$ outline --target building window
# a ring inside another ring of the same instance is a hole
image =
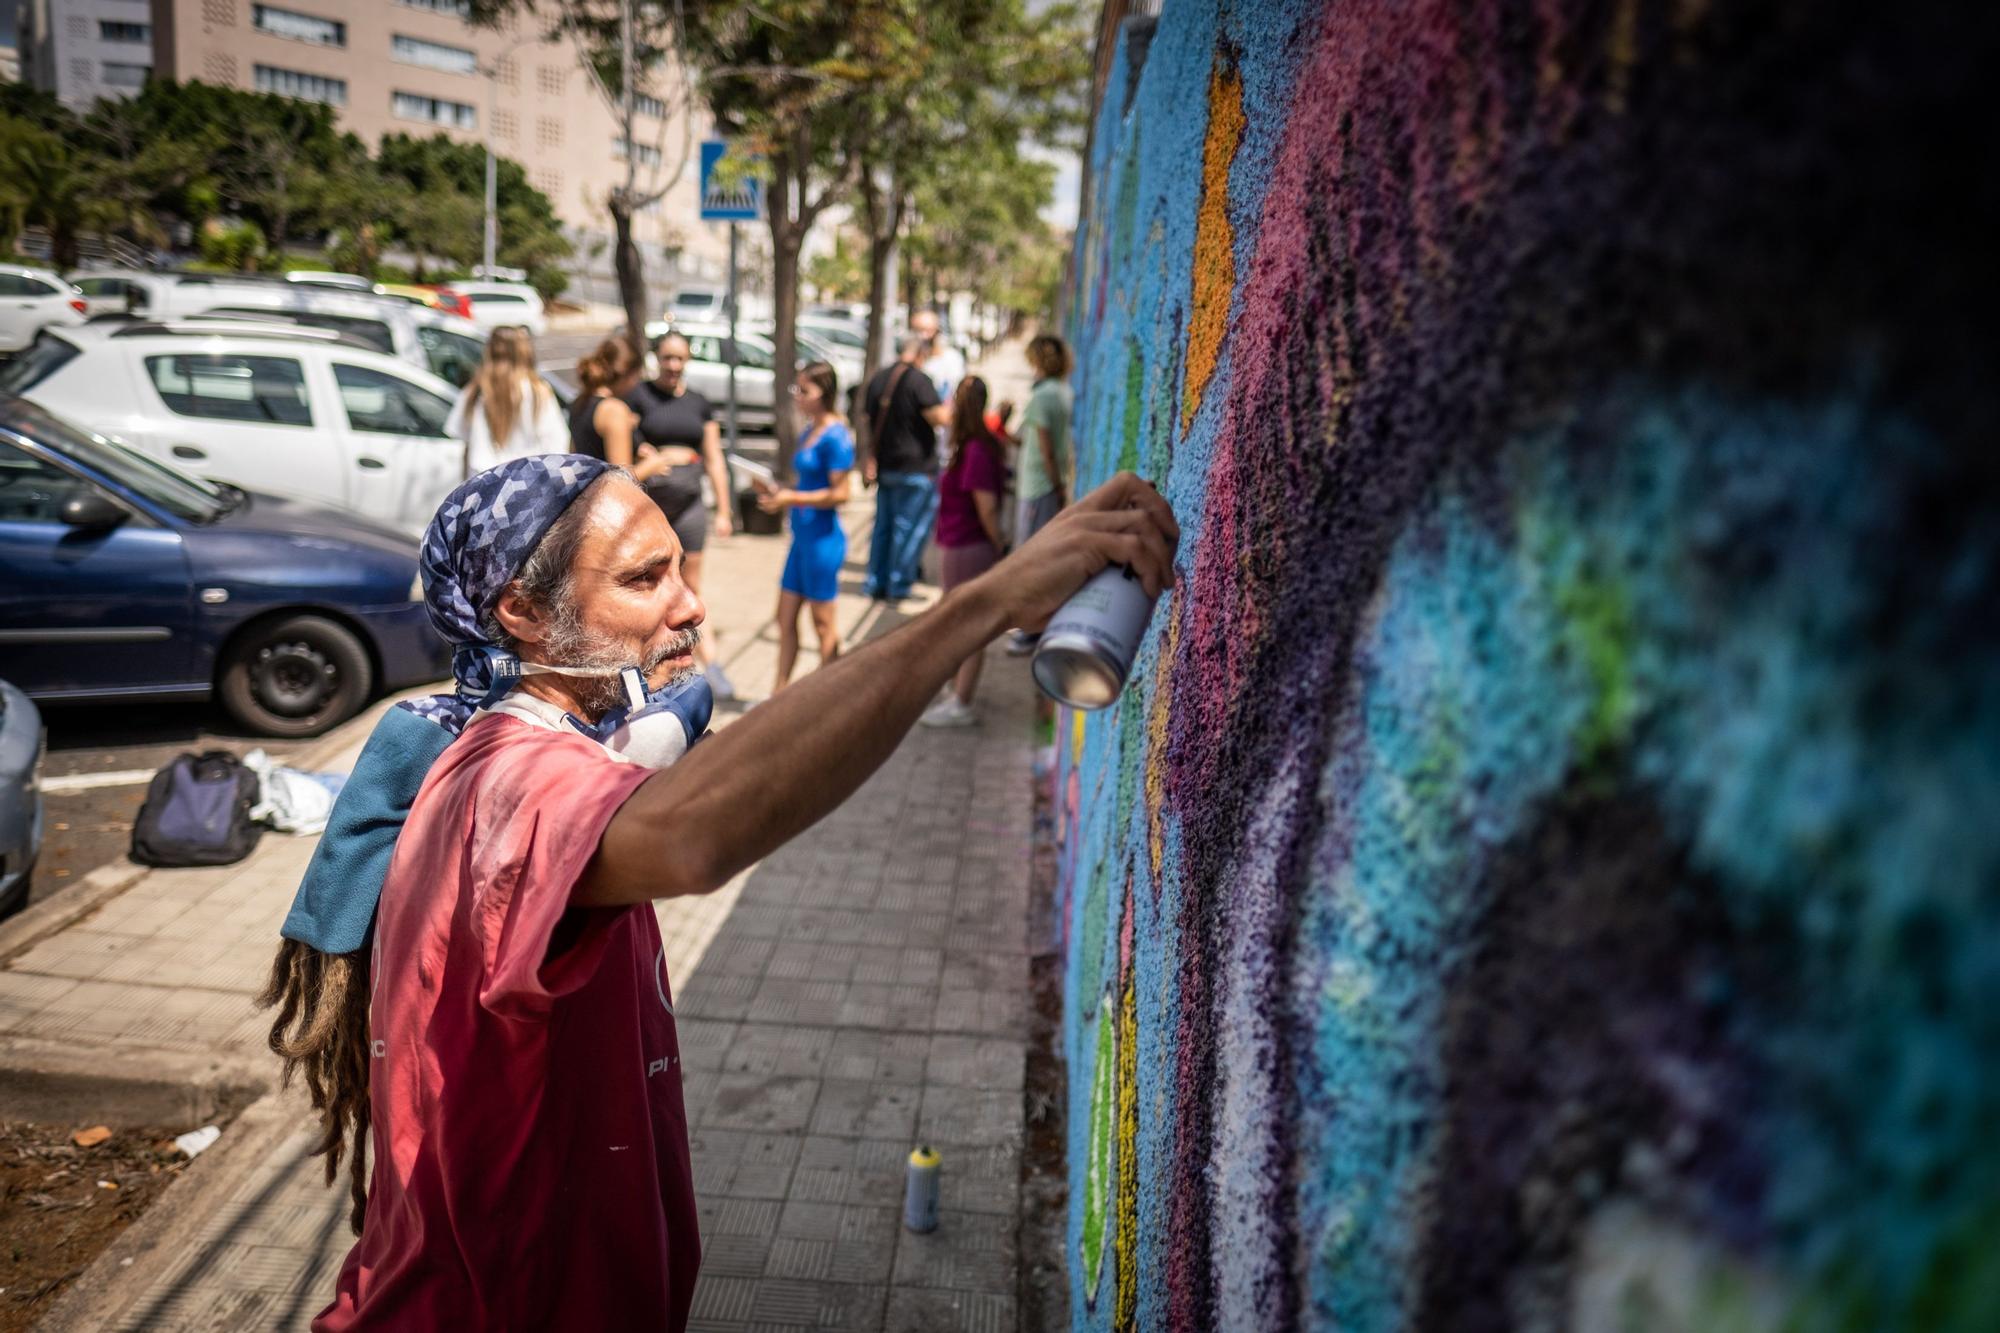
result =
[[[106,86],[122,88],[137,88],[143,86],[152,71],[151,65],[108,61],[100,63],[100,80]]]
[[[396,34],[392,39],[392,56],[397,61],[455,74],[469,75],[477,72],[477,56],[472,50],[422,40]]]
[[[347,102],[347,81],[261,64],[254,66],[254,86],[258,92],[278,95],[299,100],[343,107]]]
[[[661,164],[662,154],[657,146],[640,143],[636,149],[637,162],[646,167],[656,167]],[[627,157],[627,141],[622,137],[614,137],[612,143],[612,151],[615,158],[622,161]]]
[[[561,68],[547,67],[539,67],[538,72],[538,89],[542,95],[554,97],[563,95],[567,71]]]
[[[635,109],[639,114],[662,120],[667,116],[664,103],[658,98],[643,94],[634,94]]]
[[[392,94],[392,111],[399,118],[469,130],[477,128],[477,111],[472,105],[445,99],[399,91]]]
[[[265,5],[252,5],[253,27],[266,34],[316,45],[342,47],[346,45],[346,23]]]
[[[151,39],[151,25],[147,23],[99,20],[98,27],[100,40],[109,43],[149,43]]]
[[[414,9],[456,16],[462,18],[467,16],[469,11],[469,0],[397,0],[402,6]]]

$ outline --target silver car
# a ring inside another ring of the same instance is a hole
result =
[[[10,683],[0,679],[0,919],[26,906],[33,869],[41,848],[44,826],[40,768],[46,742],[39,711],[27,696]]]

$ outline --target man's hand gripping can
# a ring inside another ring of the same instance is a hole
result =
[[[1041,636],[1032,663],[1033,674],[1042,691],[1058,702],[1080,710],[1098,710],[1115,701],[1124,686],[1155,605],[1138,577],[1126,566],[1112,565],[1093,577],[1057,611]]]

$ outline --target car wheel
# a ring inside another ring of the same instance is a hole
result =
[[[297,615],[252,626],[230,647],[220,671],[219,690],[224,707],[238,722],[256,733],[278,737],[314,736],[355,714],[370,696],[374,675],[366,649],[348,629],[319,616]]]

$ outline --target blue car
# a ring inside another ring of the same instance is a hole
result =
[[[417,579],[418,546],[410,537],[356,515],[195,478],[71,424],[22,399],[0,395],[0,675],[45,702],[216,698],[246,729],[269,736],[311,737],[352,715],[382,691],[439,679],[448,674],[449,650],[428,622]]]
[[[10,915],[26,904],[31,876],[42,843],[43,809],[39,785],[44,736],[40,716],[33,703],[9,682],[0,679],[0,919]]]

